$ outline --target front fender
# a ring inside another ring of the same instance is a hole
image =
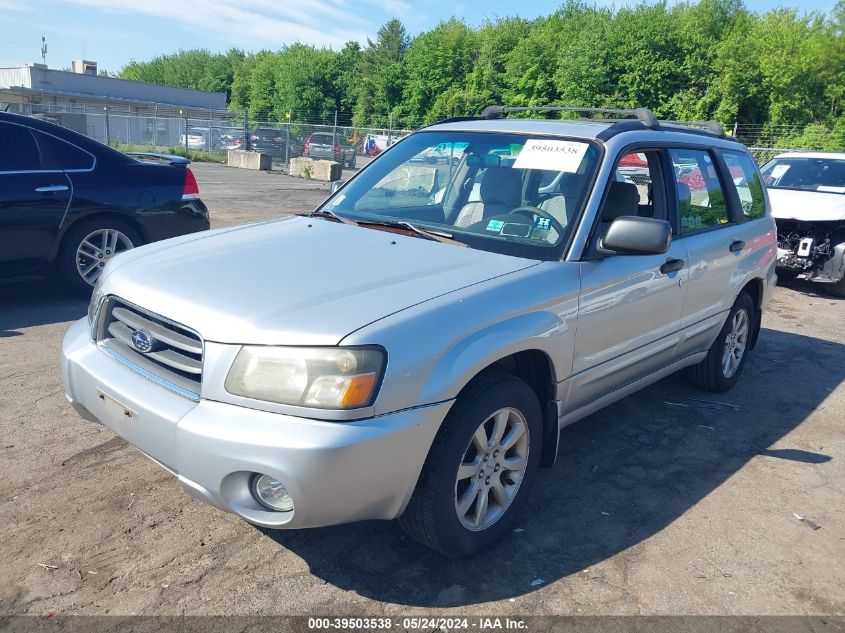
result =
[[[553,359],[561,346],[573,349],[560,339],[567,334],[567,325],[556,313],[544,311],[523,314],[492,324],[465,337],[448,348],[440,357],[419,395],[420,402],[437,402],[455,398],[470,380],[486,368],[505,357],[527,350],[538,350],[546,354],[552,364],[553,370],[557,373]]]

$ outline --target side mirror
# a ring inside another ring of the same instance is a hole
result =
[[[665,221],[652,218],[635,216],[622,216],[615,219],[610,226],[605,236],[599,240],[597,251],[604,255],[646,255],[661,254],[667,252],[670,246],[672,233],[671,225]]]
[[[330,187],[330,194],[334,194],[336,192],[344,185],[346,181],[344,180],[336,180],[331,182]]]

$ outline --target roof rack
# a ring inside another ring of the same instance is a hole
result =
[[[671,125],[689,126],[689,123],[677,121],[668,121],[658,120],[651,109],[643,107],[628,109],[581,107],[555,106],[510,107],[497,105],[486,106],[481,114],[481,118],[494,119],[506,113],[531,111],[546,112],[578,112],[596,114],[608,114],[621,115],[636,119],[649,129],[659,130],[661,123],[667,123]],[[721,124],[715,121],[705,121],[700,129],[722,138],[729,138]]]
[[[512,107],[493,105],[485,108],[481,114],[482,118],[494,119],[505,113],[513,112],[536,111],[548,111],[583,112],[597,114],[611,114],[622,115],[630,117],[635,117],[647,127],[655,129],[658,127],[658,122],[653,112],[647,108],[624,109],[582,107],[554,106]]]
[[[728,137],[722,125],[716,121],[712,120],[700,122],[693,124],[689,122],[670,120],[661,120],[660,123],[665,123],[667,124],[694,128],[700,125],[699,129],[703,129],[721,137]]]

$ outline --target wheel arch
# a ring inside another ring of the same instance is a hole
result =
[[[72,220],[65,223],[62,227],[50,258],[53,263],[65,247],[69,235],[77,228],[83,224],[102,219],[114,219],[130,226],[141,236],[143,245],[148,243],[150,238],[143,226],[137,219],[128,214],[110,211],[97,211],[76,217]],[[138,244],[134,246],[139,246],[142,244]]]
[[[762,314],[762,305],[764,294],[763,280],[755,277],[748,281],[741,289],[740,294],[744,293],[748,294],[752,301],[755,309],[750,344],[750,349],[754,348],[757,342],[761,328]]]
[[[546,351],[536,348],[528,348],[505,355],[491,362],[468,380],[459,393],[458,397],[470,387],[479,377],[494,372],[504,372],[520,378],[530,387],[537,397],[543,416],[543,433],[540,465],[547,468],[553,466],[557,454],[559,431],[559,411],[556,396],[556,374],[553,360]]]

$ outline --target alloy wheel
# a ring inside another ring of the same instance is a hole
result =
[[[473,532],[487,529],[503,516],[516,496],[526,471],[530,444],[529,427],[523,414],[516,409],[508,407],[494,412],[477,429],[465,451],[458,469],[455,485],[455,510],[462,525]]]
[[[88,234],[80,243],[78,247],[75,260],[78,273],[86,283],[93,286],[100,275],[105,265],[115,254],[131,249],[135,246],[126,235],[117,229],[98,229]]]
[[[749,319],[748,314],[745,309],[740,309],[734,314],[729,332],[726,335],[722,359],[722,372],[725,378],[730,378],[735,374],[739,367],[743,358],[748,340],[749,324]]]

